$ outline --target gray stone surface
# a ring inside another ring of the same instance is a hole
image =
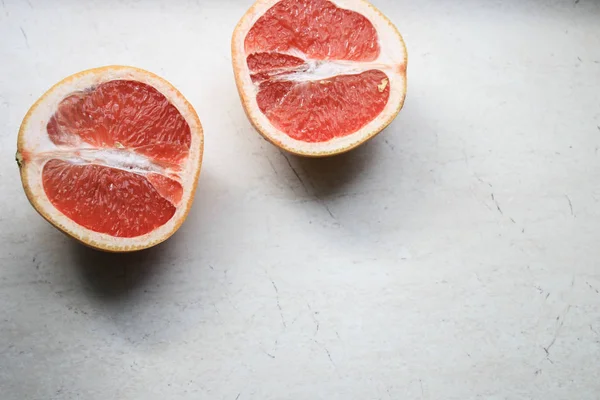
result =
[[[2,208],[0,218],[0,398],[4,400],[89,399],[579,399],[599,399],[600,366],[600,3],[596,1],[511,1],[379,0],[374,3],[398,25],[409,47],[409,92],[404,111],[386,132],[352,153],[327,160],[288,159],[254,133],[240,105],[230,66],[230,32],[251,1],[0,0],[0,177]],[[122,256],[95,253],[62,236],[34,212],[22,191],[14,156],[18,127],[29,106],[56,81],[79,70],[106,64],[132,64],[158,73],[178,87],[197,109],[206,130],[205,162],[194,207],[186,224],[170,241],[148,252]]]

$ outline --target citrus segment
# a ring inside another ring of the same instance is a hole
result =
[[[48,198],[55,207],[75,222],[93,231],[107,234],[118,237],[133,237],[145,234],[166,223],[175,214],[175,206],[162,196],[146,178],[140,175],[117,169],[93,164],[79,165],[60,160],[52,159],[45,164],[43,170],[43,185]]]
[[[158,192],[160,195],[166,199],[172,204],[178,206],[183,196],[183,188],[180,183],[175,180],[159,174],[155,173],[150,173],[145,176],[148,180]]]
[[[356,12],[339,8],[331,2],[326,0],[284,0],[277,3],[258,19],[247,35],[245,41],[245,51],[250,54],[260,51],[274,51],[278,52],[294,50],[302,52],[306,57],[313,59],[320,59],[370,61],[375,60],[379,54],[379,47],[377,33],[371,22],[362,15]]]
[[[306,63],[300,58],[290,55],[273,52],[260,52],[249,55],[247,59],[249,69],[253,72],[257,72],[270,71],[284,68],[297,67]]]
[[[112,80],[82,91],[74,93],[63,100],[47,125],[48,136],[56,145],[79,145],[86,144],[99,148],[130,148],[147,155],[161,160],[172,158],[174,162],[188,151],[191,141],[190,128],[183,117],[168,99],[154,88],[144,83],[127,80]]]
[[[261,85],[257,98],[258,105],[263,112],[277,128],[287,133],[292,138],[309,142],[323,142],[338,136],[342,136],[355,132],[365,125],[383,110],[389,97],[389,88],[387,75],[380,70],[372,70],[354,75],[340,75],[327,79],[317,81],[301,82],[282,81],[278,82],[266,82]]]

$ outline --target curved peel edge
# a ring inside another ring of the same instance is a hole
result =
[[[387,65],[391,68],[381,69],[389,76],[391,89],[390,97],[384,110],[374,119],[358,131],[347,136],[335,138],[326,142],[312,143],[295,140],[274,126],[259,109],[256,98],[256,88],[250,77],[244,46],[246,35],[258,19],[280,0],[258,0],[241,19],[235,28],[232,39],[232,61],[237,88],[245,112],[252,125],[267,141],[292,154],[309,157],[325,157],[339,154],[352,150],[374,137],[392,123],[404,105],[407,88],[406,70],[408,58],[405,42],[395,25],[382,13],[366,0],[329,0],[338,7],[355,11],[363,15],[371,21],[379,35],[381,54],[376,62]]]
[[[202,162],[204,143],[204,134],[199,118],[194,109],[181,93],[166,80],[150,72],[134,67],[115,65],[86,70],[67,77],[53,86],[32,105],[23,120],[18,135],[16,159],[19,169],[24,190],[29,201],[37,212],[51,224],[68,236],[94,249],[110,252],[129,252],[147,249],[165,241],[175,233],[186,219],[194,199]],[[173,217],[165,224],[147,234],[131,238],[117,237],[90,230],[76,223],[64,215],[51,204],[42,187],[41,170],[43,164],[28,160],[27,154],[33,153],[38,149],[48,145],[49,140],[45,129],[47,122],[61,100],[72,92],[88,88],[100,83],[116,79],[125,79],[139,81],[154,87],[165,96],[178,110],[189,125],[192,136],[189,156],[182,174],[183,198]]]

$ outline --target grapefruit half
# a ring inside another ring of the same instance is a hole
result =
[[[33,207],[50,223],[68,235],[94,248],[116,252],[136,251],[156,245],[171,236],[185,220],[193,200],[201,165],[203,149],[203,131],[198,117],[191,105],[169,82],[147,71],[126,66],[110,66],[84,71],[66,78],[51,88],[32,106],[22,122],[18,136],[17,159],[25,192]]]
[[[325,156],[346,152],[373,137],[391,123],[402,107],[406,92],[407,51],[402,37],[390,20],[365,0],[258,0],[242,18],[235,29],[232,41],[232,58],[236,82],[245,111],[254,127],[268,140],[283,149],[295,154],[309,156]]]

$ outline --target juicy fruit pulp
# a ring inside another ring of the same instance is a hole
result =
[[[169,201],[162,197],[145,177],[118,169],[97,165],[75,165],[66,161],[53,159],[45,164],[43,171],[44,190],[55,207],[77,223],[91,230],[119,237],[131,237],[145,234],[166,223],[174,214],[176,209]]]
[[[58,210],[77,223],[93,231],[119,237],[133,237],[146,234],[163,225],[172,218],[182,197],[183,189],[178,176],[188,156],[191,143],[190,127],[176,107],[162,94],[151,86],[137,81],[125,80],[115,80],[102,83],[85,91],[74,93],[62,100],[47,126],[48,137],[59,149],[50,153],[42,171],[43,188],[49,200]]]
[[[322,142],[354,133],[363,127],[383,111],[390,96],[389,79],[383,71],[370,67],[369,63],[377,59],[380,53],[377,31],[367,18],[356,12],[339,8],[328,0],[284,0],[277,3],[258,19],[245,37],[244,47],[252,80],[258,87],[257,102],[260,110],[275,127],[294,139],[307,142]]]

